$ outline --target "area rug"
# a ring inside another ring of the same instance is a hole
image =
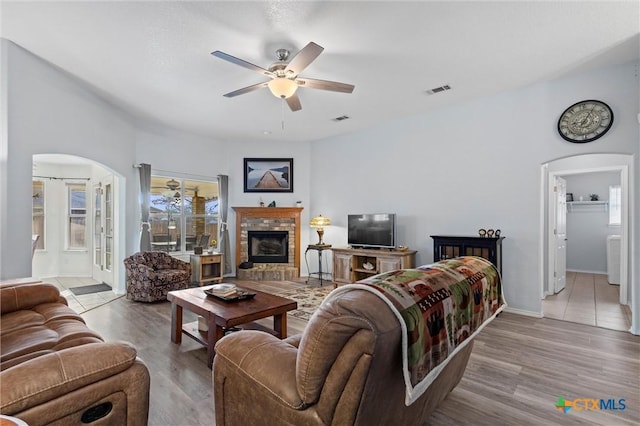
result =
[[[95,293],[108,291],[112,291],[112,287],[104,283],[96,284],[84,286],[72,287],[68,288],[75,296],[81,295],[91,294]]]
[[[296,301],[298,306],[296,310],[288,312],[289,315],[303,320],[308,321],[327,295],[334,289],[333,285],[329,285],[324,287],[302,287],[297,289],[278,292],[273,294]]]

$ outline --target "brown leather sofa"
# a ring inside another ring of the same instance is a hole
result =
[[[100,336],[88,328],[81,317],[68,307],[66,301],[55,286],[38,282],[22,283],[18,281],[0,283],[0,413],[22,419],[31,426],[44,425],[146,425],[148,416],[150,376],[147,367],[137,356],[135,348],[124,342],[105,343]]]
[[[370,292],[354,289],[321,306],[311,319],[303,334],[282,340],[263,332],[249,330],[230,334],[218,341],[213,366],[214,400],[217,425],[368,425],[419,425],[424,423],[437,406],[458,383],[462,377],[472,349],[472,341],[453,357],[424,394],[411,405],[405,406],[405,383],[403,378],[401,345],[401,329],[398,321],[388,306],[379,298]]]

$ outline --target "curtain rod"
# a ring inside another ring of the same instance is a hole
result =
[[[84,180],[88,181],[92,179],[91,178],[81,177],[64,177],[44,176],[34,175],[31,177],[38,178],[43,178],[57,180]]]
[[[173,177],[183,179],[189,179],[210,181],[212,179],[217,179],[218,175],[214,176],[204,175],[192,175],[192,174],[173,171],[158,169],[151,169],[152,175],[158,177],[158,173],[162,177]],[[138,169],[145,163],[141,163],[139,164],[133,164],[132,167]]]

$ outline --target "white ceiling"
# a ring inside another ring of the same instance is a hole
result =
[[[309,1],[300,2],[276,1],[124,2],[16,2],[0,0],[1,35],[94,86],[102,95],[137,116],[220,140],[273,140],[306,141],[346,133],[388,121],[596,67],[639,59],[640,3],[636,0],[620,2],[606,1],[417,2]],[[232,99],[221,96],[225,93],[266,80],[259,74],[209,55],[216,49],[266,68],[275,60],[275,49],[283,47],[296,52],[312,40],[326,49],[300,76],[355,84],[353,95],[304,88],[298,89],[303,109],[293,113],[265,88]],[[453,90],[428,96],[426,90],[449,83]],[[351,119],[337,122],[331,119],[345,114]]]

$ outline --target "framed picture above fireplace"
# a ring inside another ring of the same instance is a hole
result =
[[[244,158],[244,192],[262,192],[266,193],[283,192],[293,192],[293,158]]]

